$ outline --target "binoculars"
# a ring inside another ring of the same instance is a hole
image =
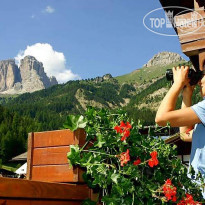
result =
[[[196,85],[202,78],[204,74],[204,72],[199,70],[196,71],[192,68],[190,68],[188,72],[188,77],[190,80],[190,85]],[[173,73],[172,69],[167,69],[166,72],[166,79],[169,81],[173,81]]]

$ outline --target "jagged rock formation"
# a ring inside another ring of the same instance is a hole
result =
[[[15,83],[19,82],[21,79],[19,70],[13,59],[8,60],[0,61],[0,92],[10,89],[15,85]]]
[[[32,92],[50,87],[51,86],[57,84],[57,81],[55,77],[48,78],[45,72],[44,71],[43,64],[35,59],[33,56],[26,56],[25,58],[21,60],[19,69],[18,67],[13,59],[12,60],[8,60],[0,61],[0,93],[3,94],[19,94],[27,92]]]
[[[114,79],[111,74],[106,74],[101,77],[98,77],[94,78],[95,83],[98,83],[110,80],[114,80]]]
[[[161,52],[157,54],[153,56],[154,57],[150,59],[147,63],[147,64],[144,65],[144,67],[148,67],[160,65],[166,65],[176,62],[181,61],[185,61],[179,54],[171,52]]]
[[[21,60],[20,65],[20,71],[22,80],[23,90],[26,92],[31,92],[39,90],[50,87],[53,84],[58,84],[53,82],[54,80],[54,76],[52,79],[52,83],[51,85],[51,80],[49,79],[44,71],[43,64],[35,59],[33,56],[26,56],[25,58]]]
[[[58,84],[58,83],[57,79],[53,76],[49,78],[50,80],[50,87],[54,85]]]

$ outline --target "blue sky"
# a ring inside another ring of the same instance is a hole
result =
[[[2,0],[0,3],[0,49],[0,60],[14,58],[18,54],[20,50],[24,50],[28,47],[38,43],[51,45],[53,50],[64,54],[65,69],[70,69],[73,74],[77,74],[82,78],[89,78],[99,76],[110,73],[114,76],[125,74],[143,66],[154,54],[163,51],[177,52],[183,56],[179,42],[178,37],[170,37],[157,35],[147,30],[143,24],[143,17],[151,10],[161,7],[158,0],[63,0]]]

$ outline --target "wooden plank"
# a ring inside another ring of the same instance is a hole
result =
[[[79,146],[83,146],[86,142],[86,133],[84,129],[76,129],[78,130],[74,131],[74,135],[75,139],[74,137],[75,141],[74,144],[79,144]]]
[[[94,190],[92,189],[90,189],[90,199],[93,201],[98,201],[99,197],[99,192],[94,192]]]
[[[185,43],[194,41],[198,40],[203,39],[205,38],[205,27],[203,26],[197,26],[196,28],[192,27],[188,27],[184,29],[181,29],[177,28],[178,35],[179,37],[180,43]]]
[[[196,54],[196,50],[197,51],[201,49],[204,49],[205,47],[205,40],[198,40],[200,41],[189,42],[191,43],[186,43],[181,45],[182,50],[186,55],[190,56],[189,53],[189,52],[194,51],[195,51]]]
[[[190,22],[202,20],[205,18],[205,11],[203,10],[198,10],[194,11],[192,13],[192,11],[185,13],[179,14],[181,15],[177,15],[173,18],[175,18],[175,21],[176,27],[179,27],[183,24],[181,24],[185,19],[190,21]]]
[[[32,200],[30,204],[33,205],[81,205],[82,203],[82,201],[42,201],[44,200],[40,201],[39,200],[37,201]]]
[[[5,199],[0,199],[0,205],[31,205],[31,204],[30,200],[19,200]]]
[[[24,199],[20,200],[6,199],[0,199],[0,205],[43,205],[41,204],[46,205],[78,205],[82,204],[82,201],[57,201],[55,200],[56,201],[51,200],[53,201],[43,200],[22,200]]]
[[[193,41],[197,40],[202,39],[205,37],[205,28],[204,24],[205,14],[204,10],[196,10],[198,11],[190,12],[176,16],[175,17],[175,21],[178,35],[181,43],[184,43]],[[190,22],[190,24],[186,24],[189,22]]]
[[[78,168],[74,169],[75,168],[70,168],[68,164],[64,164],[66,165],[51,165],[33,166],[32,173],[32,180],[38,181],[55,182],[82,182],[82,177],[79,175],[82,175],[82,171],[80,172]]]
[[[27,158],[27,173],[26,178],[30,180],[31,180],[32,177],[31,172],[33,164],[33,140],[34,136],[33,133],[29,133],[28,136],[28,143]]]
[[[26,199],[44,199],[67,200],[83,200],[87,198],[89,198],[90,194],[89,188],[85,185],[67,184],[51,183],[26,180],[18,179],[5,178],[1,177],[0,180],[0,198],[16,198],[21,199],[19,198]]]
[[[69,146],[63,146],[61,147],[57,147],[39,148],[35,148],[33,151],[33,165],[53,165],[68,164],[67,154],[70,150]]]
[[[45,147],[60,146],[64,146],[74,144],[78,144],[83,145],[85,141],[85,132],[83,129],[79,129],[73,132],[67,129],[65,130],[61,130],[42,132],[35,132],[34,135],[34,148],[41,147]]]
[[[34,148],[41,147],[62,146],[66,146],[67,145],[74,144],[75,140],[74,139],[74,133],[69,130],[55,130],[57,131],[39,132],[35,132],[34,135]]]

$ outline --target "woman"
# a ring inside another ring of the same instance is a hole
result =
[[[205,76],[200,80],[199,84],[201,87],[201,93],[204,100],[192,106],[191,100],[194,88],[193,86],[190,86],[188,76],[189,66],[183,66],[179,67],[175,67],[171,70],[173,70],[174,82],[172,86],[164,98],[157,112],[155,120],[157,124],[161,126],[166,126],[168,122],[173,127],[180,127],[180,135],[182,140],[187,141],[192,141],[192,147],[191,151],[190,164],[194,167],[196,174],[199,170],[205,178]],[[183,97],[181,109],[175,111],[176,102],[179,95],[181,91]],[[193,175],[192,178],[196,178]]]

